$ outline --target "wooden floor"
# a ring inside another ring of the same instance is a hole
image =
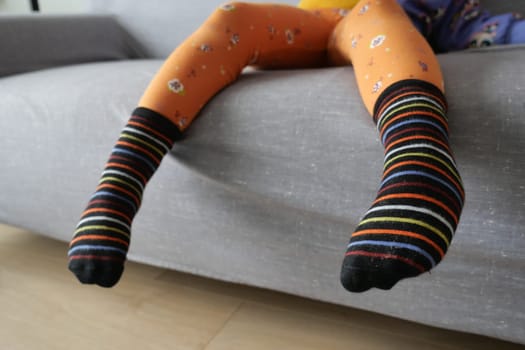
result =
[[[77,350],[127,349],[203,349],[207,350],[298,349],[304,350],[315,349],[411,350],[520,349],[524,347],[487,338],[441,330],[370,313],[311,301],[278,293],[224,283],[133,263],[128,263],[125,276],[117,287],[110,289],[80,285],[66,269],[66,244],[0,224],[0,350],[72,349]]]

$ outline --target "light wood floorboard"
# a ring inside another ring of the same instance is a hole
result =
[[[317,349],[410,350],[414,349],[442,350],[487,349],[521,350],[525,347],[484,337],[437,329],[371,313],[313,301],[274,292],[216,281],[134,263],[127,263],[125,275],[117,287],[110,289],[80,285],[65,267],[67,245],[26,231],[0,224],[0,350],[18,350],[151,349],[220,350]]]

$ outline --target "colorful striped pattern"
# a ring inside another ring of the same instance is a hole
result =
[[[459,221],[464,199],[464,188],[448,143],[448,122],[446,116],[446,102],[442,93],[434,86],[421,81],[410,80],[397,83],[386,90],[376,103],[374,117],[385,149],[384,172],[377,198],[352,235],[343,263],[341,278],[346,289],[355,292],[361,292],[372,288],[391,289],[400,279],[416,276],[433,268],[442,260],[450,244]]]
[[[162,116],[143,108],[137,108],[129,120],[113,149],[102,175],[100,182],[82,215],[69,248],[69,267],[82,283],[93,283],[106,287],[112,286],[119,280],[122,273],[130,240],[131,224],[140,206],[145,186],[160,164],[164,156],[171,148],[175,140],[180,137],[180,132],[174,124]]]

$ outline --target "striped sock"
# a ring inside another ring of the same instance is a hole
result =
[[[439,89],[425,81],[407,80],[396,83],[387,89],[379,98],[374,109],[374,120],[377,124],[385,151],[385,161],[383,177],[377,197],[351,237],[342,267],[341,280],[344,287],[351,292],[362,292],[371,288],[390,289],[401,279],[416,276],[431,269],[441,261],[449,246],[458,223],[464,200],[464,192],[461,179],[450,151],[448,140],[448,127],[445,98]]]
[[[180,132],[175,125],[161,115],[143,108],[137,108],[123,130],[109,158],[96,191],[82,215],[69,248],[69,268],[82,283],[95,284],[105,287],[110,287],[117,283],[123,271],[130,240],[131,223],[140,206],[143,192],[147,183],[156,170],[164,156],[171,148],[175,140],[180,137]]]

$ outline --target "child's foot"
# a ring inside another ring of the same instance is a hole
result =
[[[416,276],[435,267],[445,255],[458,223],[464,200],[464,192],[461,179],[452,156],[448,141],[448,124],[446,116],[446,103],[443,94],[434,86],[421,81],[402,81],[388,88],[377,101],[374,115],[385,150],[384,172],[377,198],[352,235],[342,266],[341,279],[343,285],[348,291],[361,292],[372,288],[391,289],[400,279]]]
[[[171,148],[174,142],[180,135],[180,131],[170,121],[159,115],[143,108],[137,108],[128,122],[114,148],[104,170],[99,184],[80,220],[70,245],[69,255],[69,268],[82,283],[95,284],[105,287],[110,287],[116,284],[122,275],[130,240],[131,223],[140,206],[144,189],[165,155]]]

